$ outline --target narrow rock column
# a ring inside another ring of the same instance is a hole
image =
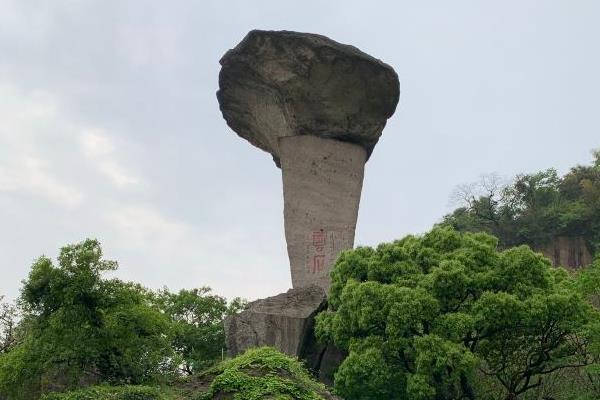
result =
[[[285,232],[290,263],[293,288],[304,287],[316,284],[327,292],[330,284],[329,274],[340,251],[353,248],[355,231],[367,154],[365,149],[359,145],[313,136],[292,136],[279,138],[279,146],[283,183]]]

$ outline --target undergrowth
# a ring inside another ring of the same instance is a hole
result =
[[[325,399],[326,390],[325,386],[313,380],[309,374],[297,359],[287,356],[270,347],[262,347],[249,350],[242,355],[230,360],[224,361],[211,372],[216,375],[207,392],[202,395],[200,399],[211,399],[219,396],[232,395],[234,400],[256,400],[266,398],[270,398],[282,400],[288,399],[307,400],[321,400]]]

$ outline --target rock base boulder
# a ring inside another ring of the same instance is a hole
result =
[[[229,356],[233,357],[250,348],[264,346],[273,347],[286,354],[293,356],[299,356],[302,352],[308,336],[314,331],[314,316],[326,306],[326,294],[320,287],[312,286],[306,288],[291,289],[281,294],[249,303],[247,309],[240,313],[229,317],[225,320],[225,328],[228,351]]]
[[[247,309],[238,314],[230,316],[224,321],[228,354],[231,358],[243,353],[248,349],[263,346],[270,346],[288,355],[297,357],[305,362],[306,366],[324,383],[332,384],[333,374],[346,355],[332,346],[319,344],[314,335],[315,315],[326,308],[327,302],[325,292],[318,285],[302,288],[295,288],[281,294],[249,303]]]

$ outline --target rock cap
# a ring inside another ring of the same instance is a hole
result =
[[[355,143],[365,147],[369,156],[380,136],[388,118],[392,117],[399,99],[399,83],[397,74],[390,66],[352,46],[339,43],[321,35],[288,31],[273,31],[253,30],[234,48],[228,51],[220,61],[222,68],[219,75],[219,89],[217,96],[222,113],[228,125],[239,135],[258,147],[272,154],[275,161],[279,167],[278,138],[299,135],[312,135]]]

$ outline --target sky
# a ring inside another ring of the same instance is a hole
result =
[[[477,181],[482,174],[495,173],[503,177],[554,167],[564,174],[572,165],[591,163],[591,150],[600,147],[600,2],[595,0],[411,1],[187,1],[113,0],[63,1],[0,0],[0,294],[14,299],[32,264],[41,254],[55,258],[62,246],[94,237],[101,241],[106,258],[119,261],[118,278],[137,281],[152,289],[166,286],[173,290],[209,285],[219,295],[252,299],[278,294],[292,286],[284,237],[281,174],[269,156],[237,136],[223,121],[216,98],[220,58],[252,29],[289,30],[322,34],[342,43],[351,44],[394,67],[401,82],[400,103],[367,165],[356,234],[356,245],[371,245],[426,231],[452,209],[451,194],[456,185]]]

